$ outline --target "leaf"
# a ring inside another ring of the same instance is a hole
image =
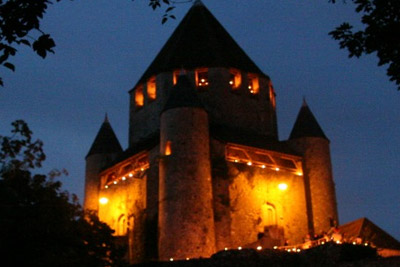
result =
[[[174,7],[176,6],[170,6],[172,7],[168,7],[165,12],[166,12],[166,13],[171,11],[176,8]]]
[[[15,66],[12,64],[8,62],[7,62],[2,65],[12,70],[13,71],[15,71]]]
[[[162,24],[166,24],[164,23],[169,19],[167,17],[163,17],[162,20]]]
[[[54,47],[55,47],[55,43],[53,39],[51,38],[49,34],[44,34],[37,39],[33,44],[33,49],[37,54],[43,58],[45,58],[48,52],[54,53],[55,52],[51,49]]]

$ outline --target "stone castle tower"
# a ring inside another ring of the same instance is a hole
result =
[[[274,89],[270,78],[259,69],[200,1],[196,1],[188,13],[130,93],[129,147],[123,151],[107,119],[103,124],[86,158],[85,208],[97,211],[100,218],[111,226],[120,240],[129,246],[129,258],[132,263],[153,259],[163,260],[207,257],[222,249],[248,246],[263,241],[265,246],[281,245],[285,240],[291,244],[300,243],[306,235],[328,231],[338,219],[328,140],[305,101],[288,140],[280,141],[278,137]]]

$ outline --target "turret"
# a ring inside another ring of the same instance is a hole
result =
[[[161,114],[160,141],[159,190],[159,260],[208,257],[215,253],[215,239],[212,203],[212,193],[208,120],[208,116],[196,94],[195,89],[186,75],[180,75],[176,84],[171,90],[170,95]]]
[[[84,209],[98,211],[98,198],[100,183],[100,179],[99,174],[101,170],[113,160],[115,159],[118,153],[122,152],[121,146],[110,124],[106,115],[103,123],[86,157],[85,189],[84,204]]]
[[[289,143],[297,152],[303,156],[303,173],[307,205],[307,213],[309,220],[309,230],[311,234],[318,234],[324,231],[328,231],[333,225],[338,223],[338,217],[334,182],[333,180],[330,153],[330,142],[324,133],[307,104],[305,99],[301,108],[289,138]]]

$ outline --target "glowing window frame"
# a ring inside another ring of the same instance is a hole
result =
[[[234,69],[230,69],[229,74],[229,84],[233,91],[234,90],[238,90],[240,88],[242,80],[241,77],[241,72],[238,70]]]
[[[259,82],[258,75],[254,74],[248,74],[248,86],[247,86],[250,93],[250,94],[255,95],[257,95],[259,92]]]
[[[133,178],[141,179],[144,175],[146,170],[150,167],[148,151],[143,151],[107,169],[100,173],[101,181],[101,188],[107,189],[112,186],[120,184],[121,182],[125,182]],[[129,170],[126,168],[129,164],[133,167]]]
[[[209,87],[209,73],[207,68],[203,68],[201,69],[197,69],[195,72],[195,76],[196,86],[197,88],[206,89]],[[201,77],[204,75],[205,75],[205,77]]]
[[[140,85],[136,87],[134,91],[134,96],[135,106],[136,108],[140,108],[144,106],[144,98],[143,89],[143,85]]]
[[[157,95],[157,91],[156,76],[153,76],[149,78],[147,82],[147,96],[149,100],[150,101],[154,101],[156,99]]]

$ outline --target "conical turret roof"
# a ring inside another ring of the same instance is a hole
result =
[[[91,155],[95,154],[99,154],[116,153],[122,152],[122,148],[112,128],[110,123],[109,123],[107,115],[106,115],[103,123],[86,157],[86,158]]]
[[[205,6],[200,1],[196,1],[159,53],[140,79],[138,83],[144,82],[151,76],[162,72],[171,71],[182,68],[187,69],[192,69],[200,67],[229,67],[266,76],[255,64],[234,40],[230,35]]]
[[[289,139],[292,139],[304,137],[320,137],[326,139],[328,139],[324,133],[322,129],[318,123],[315,117],[308,106],[305,100],[304,100],[302,106],[300,110],[293,128],[290,135]]]
[[[189,107],[204,108],[204,107],[199,98],[194,87],[191,83],[187,75],[182,73],[178,78],[177,83],[171,90],[170,94],[166,102],[162,112],[167,111],[165,110],[181,107]]]

